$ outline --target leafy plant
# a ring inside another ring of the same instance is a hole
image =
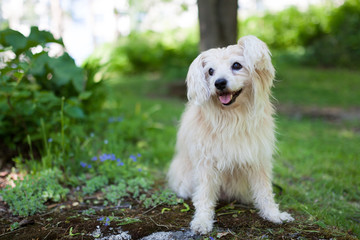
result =
[[[186,204],[183,201],[183,199],[177,197],[175,193],[168,189],[164,189],[166,190],[159,190],[152,194],[150,198],[146,198],[143,202],[143,205],[147,208],[158,206],[163,204],[166,205],[176,205],[182,203]]]
[[[10,225],[10,230],[13,231],[19,228],[20,226],[19,222],[15,222]]]
[[[15,181],[16,186],[13,189],[9,186],[5,187],[1,192],[1,194],[5,202],[9,205],[12,212],[16,215],[25,216],[32,215],[38,212],[45,210],[45,206],[44,203],[50,200],[56,202],[58,202],[65,197],[69,190],[63,187],[58,183],[61,178],[61,172],[56,169],[49,169],[39,173],[36,175],[27,175],[23,180],[19,180]]]
[[[89,102],[93,93],[100,83],[94,83],[91,75],[85,73],[83,69],[77,66],[72,58],[65,51],[58,57],[51,56],[49,52],[52,45],[56,44],[64,47],[62,40],[54,38],[50,32],[41,31],[36,27],[32,27],[28,38],[18,32],[10,29],[0,31],[0,131],[0,137],[6,148],[21,151],[27,144],[27,136],[31,136],[32,151],[42,151],[41,119],[43,119],[45,130],[60,131],[65,120],[72,121],[85,120],[86,115],[91,110],[89,103],[85,109],[84,104]],[[101,98],[95,100],[101,103]],[[93,105],[98,107],[98,103]]]
[[[108,178],[107,178],[104,176],[97,176],[90,179],[91,180],[86,181],[86,185],[82,188],[83,194],[88,195],[92,194],[99,190],[103,187],[107,185],[108,183]]]
[[[360,34],[358,30],[360,27],[360,3],[356,0],[347,0],[343,5],[338,8],[333,10],[329,17],[329,31],[323,34],[312,42],[307,48],[306,56],[308,63],[330,67],[340,66],[348,68],[357,68],[360,64],[360,49],[359,44],[360,38]]]

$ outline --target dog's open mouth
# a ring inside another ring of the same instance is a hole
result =
[[[227,106],[232,104],[240,94],[241,93],[243,89],[241,87],[241,89],[235,92],[222,92],[218,93],[218,97],[219,99],[222,104]]]

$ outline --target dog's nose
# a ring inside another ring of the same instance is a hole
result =
[[[218,78],[215,82],[215,87],[219,90],[223,90],[225,89],[227,84],[227,80],[223,78],[219,79]]]

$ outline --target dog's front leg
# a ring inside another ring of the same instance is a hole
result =
[[[215,206],[217,201],[220,188],[218,174],[207,166],[197,172],[197,184],[192,200],[195,207],[195,214],[193,219],[191,223],[191,230],[197,233],[205,234],[211,231],[213,227],[214,218],[215,210]]]
[[[276,223],[281,223],[285,221],[291,221],[295,220],[286,212],[280,212],[279,207],[274,200],[274,195],[272,191],[271,175],[270,170],[272,168],[265,168],[262,164],[250,169],[248,177],[249,182],[252,193],[255,206],[259,211],[260,216],[269,221]]]

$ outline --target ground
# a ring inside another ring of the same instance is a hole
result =
[[[206,236],[202,236],[191,234],[188,227],[195,209],[189,201],[173,206],[161,205],[147,210],[138,202],[128,198],[117,206],[105,206],[102,194],[97,193],[89,197],[80,200],[70,196],[69,201],[57,204],[48,203],[46,212],[28,217],[18,217],[12,216],[4,202],[0,202],[0,209],[2,216],[0,223],[0,239],[110,239],[125,239],[129,236],[133,239],[141,239],[157,232],[172,232],[173,238],[168,239],[186,239],[314,239],[357,239],[355,236],[335,228],[330,228],[322,226],[295,212],[290,211],[296,220],[292,222],[279,225],[263,220],[252,206],[243,205],[236,202],[220,202],[216,209],[216,220],[214,232]],[[19,222],[19,228],[11,231],[10,226],[14,222]],[[165,239],[159,236],[151,239]],[[73,190],[71,195],[75,195]]]

